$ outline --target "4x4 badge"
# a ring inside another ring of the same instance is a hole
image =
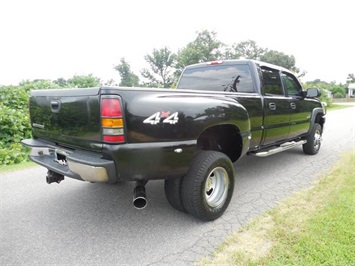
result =
[[[178,116],[178,112],[176,112],[170,115],[170,112],[165,112],[161,111],[163,112],[157,112],[147,118],[142,122],[146,124],[156,125],[160,123],[161,121],[161,119],[165,118],[162,122],[162,123],[173,124],[171,125],[178,123],[179,118]]]

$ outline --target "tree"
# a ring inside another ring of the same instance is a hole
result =
[[[331,91],[335,98],[345,98],[346,96],[346,84],[345,86],[340,84],[338,85],[334,84],[330,84],[332,85],[329,87],[330,92]]]
[[[347,83],[355,83],[355,75],[353,74],[348,74],[347,79]]]
[[[118,71],[121,78],[121,80],[119,84],[119,86],[130,87],[138,87],[139,85],[139,77],[131,71],[130,66],[123,57],[122,59],[121,57],[120,64],[114,67],[114,69]]]
[[[18,86],[22,88],[28,92],[31,90],[46,89],[60,88],[60,86],[55,82],[50,81],[52,80],[39,79],[37,79],[32,81],[26,80],[21,81]]]
[[[83,88],[96,87],[101,86],[100,79],[96,77],[95,77],[91,74],[87,75],[80,75],[82,76],[76,75],[72,77],[73,78],[67,80],[67,85],[68,87],[77,88]]]
[[[148,80],[145,85],[154,87],[158,87],[169,88],[173,84],[174,78],[172,74],[173,66],[175,62],[176,55],[170,51],[167,47],[165,47],[158,50],[156,49],[153,50],[151,55],[147,54],[144,59],[149,63],[150,69],[145,68],[141,72],[142,76]]]
[[[265,53],[266,49],[264,49],[258,46],[254,40],[246,40],[248,41],[244,41],[237,44],[233,44],[231,48],[227,48],[225,55],[226,60],[227,59],[237,59],[241,58],[248,59],[260,60],[260,56],[261,56]]]
[[[115,80],[114,79],[110,79],[106,81],[103,83],[105,86],[117,86],[117,84]]]
[[[295,65],[295,57],[292,55],[286,55],[285,53],[274,50],[267,50],[260,56],[260,60],[268,63],[278,65],[297,73],[300,71]]]
[[[197,32],[197,36],[195,40],[189,43],[183,48],[178,52],[177,59],[176,68],[177,70],[175,75],[179,76],[184,68],[188,65],[204,62],[217,60],[222,59],[223,54],[221,50],[224,45],[222,42],[217,39],[217,33],[213,31],[203,30],[205,31]]]
[[[322,92],[321,98],[320,96],[321,101],[327,102],[328,105],[332,105],[330,100],[327,96],[327,92],[331,92],[334,98],[342,98],[346,97],[346,85],[338,84],[334,82],[330,82],[330,83],[323,81],[319,79],[317,79],[313,81],[309,81],[304,84],[303,83],[303,88],[306,89],[313,87],[315,87],[321,90]]]
[[[67,80],[66,80],[62,77],[60,78],[59,78],[53,81],[54,83],[59,85],[59,86],[64,88],[67,87],[68,87],[68,85]]]
[[[288,55],[282,52],[274,50],[269,50],[266,48],[262,48],[258,46],[254,40],[246,40],[248,41],[243,41],[237,44],[233,44],[232,47],[226,49],[225,58],[228,59],[239,59],[241,58],[258,60],[284,67],[296,73],[300,77],[304,76],[307,73],[304,71],[300,73],[300,69],[295,66],[295,57],[292,55]]]

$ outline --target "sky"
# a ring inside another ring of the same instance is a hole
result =
[[[216,32],[219,40],[228,45],[248,40],[254,40],[261,47],[283,52],[296,57],[296,66],[308,72],[302,81],[320,79],[328,82],[345,83],[348,73],[355,73],[355,12],[350,0],[325,1],[309,0],[288,1],[276,0],[213,0],[148,0],[131,0],[127,1],[111,0],[1,0],[0,5],[0,85],[18,84],[21,80],[69,78],[75,75],[84,75],[91,74],[105,81],[110,79],[119,80],[118,72],[112,68],[120,62],[120,58],[124,57],[136,74],[147,65],[143,57],[153,50],[168,47],[171,51],[176,52],[195,39],[197,31],[207,30]]]

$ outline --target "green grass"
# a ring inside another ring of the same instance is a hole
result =
[[[330,106],[326,107],[326,110],[329,111],[338,110],[348,108],[353,106],[354,105],[349,105],[336,103],[332,103]]]
[[[230,237],[215,253],[212,259],[205,259],[198,264],[203,265],[332,265],[355,265],[355,151],[343,157],[339,164],[328,174],[320,178],[319,182],[313,187],[304,191],[297,193],[290,198],[282,202],[274,209],[263,214]]]
[[[21,170],[30,167],[32,167],[38,165],[30,161],[26,161],[18,164],[10,165],[0,165],[0,171],[1,173],[14,171],[19,170]]]

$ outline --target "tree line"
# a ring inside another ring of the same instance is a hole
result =
[[[149,66],[149,69],[145,68],[140,71],[142,77],[142,81],[137,74],[132,72],[130,65],[125,58],[121,58],[119,64],[113,68],[118,71],[121,79],[119,85],[129,87],[149,87],[174,88],[179,77],[184,68],[188,65],[210,61],[245,58],[246,59],[253,59],[263,61],[281,66],[291,70],[299,76],[303,76],[305,72],[296,67],[296,61],[294,55],[288,55],[282,52],[265,48],[258,46],[256,42],[252,40],[243,41],[236,44],[228,45],[217,39],[217,33],[213,31],[204,30],[197,33],[196,38],[184,47],[180,49],[175,53],[171,51],[167,46],[159,49],[155,49],[144,57]]]
[[[195,39],[179,50],[175,53],[171,51],[167,46],[159,49],[155,49],[149,54],[145,55],[144,59],[148,64],[149,68],[140,69],[140,76],[132,71],[131,67],[125,57],[121,58],[119,64],[113,68],[118,71],[120,78],[119,86],[130,87],[145,87],[174,88],[184,68],[188,65],[204,62],[211,61],[231,59],[254,59],[281,66],[294,72],[298,78],[303,77],[307,72],[297,67],[295,57],[276,50],[261,47],[253,40],[244,41],[230,45],[227,45],[217,38],[217,33],[213,31],[204,30],[197,33]],[[354,74],[348,74],[346,84],[337,84],[334,82],[326,82],[319,79],[307,82],[302,85],[306,88],[313,87],[317,87],[324,91],[330,91],[334,98],[343,98],[346,96],[348,84],[355,82]],[[329,99],[326,97],[326,93],[323,93],[322,100],[329,103]]]

